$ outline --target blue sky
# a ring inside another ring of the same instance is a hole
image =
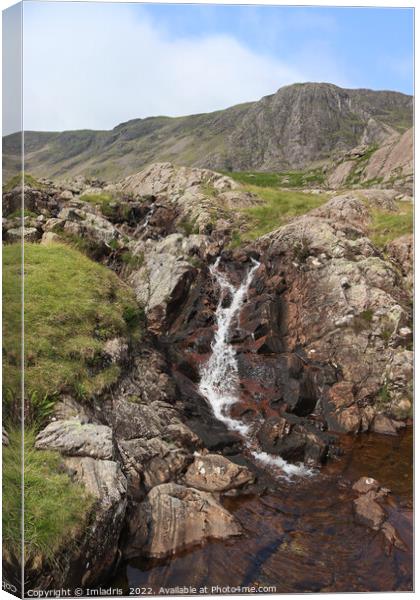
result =
[[[351,87],[370,87],[376,89],[392,89],[413,94],[413,13],[411,9],[302,7],[244,6],[217,6],[157,5],[152,7],[145,7],[145,11],[155,23],[173,37],[205,35],[222,32],[233,36],[257,51],[293,64],[298,56],[305,53],[305,49],[318,47],[320,52],[335,62]]]
[[[274,92],[283,85],[304,81],[327,81],[345,87],[366,87],[376,89],[390,89],[412,94],[413,9],[295,7],[199,5],[153,5],[34,2],[24,4],[24,33],[25,37],[24,72],[25,129],[54,130],[81,128],[109,129],[126,120],[160,114],[179,115],[221,109],[236,103],[253,100]]]

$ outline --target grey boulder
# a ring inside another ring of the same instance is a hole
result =
[[[52,422],[39,433],[36,439],[35,447],[38,449],[56,450],[67,456],[79,456],[90,457],[105,460],[111,460],[113,455],[112,434],[111,428],[105,425],[87,424],[83,424],[75,419],[70,420],[60,420]]]

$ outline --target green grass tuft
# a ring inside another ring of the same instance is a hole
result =
[[[391,241],[403,235],[413,232],[413,205],[409,202],[398,202],[398,211],[387,211],[376,209],[371,210],[372,223],[370,229],[370,238],[375,245],[382,249]]]
[[[105,193],[96,193],[84,194],[80,196],[80,200],[88,203],[101,205],[105,204],[109,204],[111,202],[115,201],[112,195],[104,192]]]
[[[292,171],[275,173],[257,172],[226,172],[223,173],[242,184],[263,187],[279,188],[280,187],[309,187],[315,185],[322,185],[325,180],[325,176],[321,168],[316,168],[305,171]]]
[[[201,190],[203,194],[210,198],[217,197],[218,193],[217,189],[210,183],[206,183],[201,185]]]
[[[26,173],[22,176],[22,173],[16,175],[6,182],[3,186],[3,192],[7,193],[13,190],[14,188],[22,185],[22,180],[24,181],[24,185],[26,185],[34,189],[41,190],[46,188],[46,185],[41,183],[30,174]]]
[[[122,254],[121,258],[122,262],[133,270],[140,269],[144,262],[144,253],[142,252],[135,254],[128,250]]]
[[[99,205],[102,213],[106,217],[111,218],[115,217],[118,212],[119,207],[119,203],[117,199],[112,195],[108,193],[93,193],[80,196],[80,200],[91,204]]]
[[[199,231],[198,232],[198,227],[188,216],[184,216],[178,223],[178,228],[180,229],[184,236],[188,237],[193,234],[197,234]]]
[[[26,430],[24,438],[24,540],[25,562],[37,560],[54,559],[58,551],[62,549],[77,532],[82,531],[87,516],[94,502],[81,485],[72,482],[68,475],[60,469],[62,459],[59,453],[50,451],[39,451],[34,448],[35,430]],[[9,432],[9,445],[3,448],[3,543],[6,553],[17,558],[20,554],[22,539],[21,534],[22,434],[20,429],[13,429]]]
[[[27,209],[22,209],[20,208],[7,215],[8,220],[9,219],[18,218],[31,217],[36,218],[37,214]]]
[[[263,203],[243,210],[242,212],[248,221],[248,228],[246,233],[240,235],[241,241],[253,240],[285,224],[292,218],[303,214],[321,205],[326,201],[326,197],[321,194],[317,195],[313,194],[294,191],[279,190],[268,187],[262,187],[247,185],[245,189],[259,196],[263,201]],[[235,236],[235,244],[238,245],[238,233]]]

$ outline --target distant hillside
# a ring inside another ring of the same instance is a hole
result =
[[[157,161],[169,161],[182,165],[205,167],[218,170],[233,170],[278,171],[303,168],[339,156],[357,146],[379,144],[392,134],[404,132],[412,126],[413,114],[413,97],[398,92],[343,89],[331,84],[305,83],[283,87],[276,93],[258,101],[239,105],[217,112],[175,118],[165,117],[153,117],[133,120],[119,125],[110,131],[79,130],[59,133],[37,132],[25,132],[26,169],[35,175],[54,177],[81,174],[113,179],[136,172],[146,164]],[[3,139],[5,177],[19,169],[18,146],[18,134],[13,134]]]

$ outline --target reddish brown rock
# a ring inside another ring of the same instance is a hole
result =
[[[315,429],[314,426],[301,419],[289,415],[287,418],[281,417],[271,417],[267,419],[258,431],[257,436],[262,450],[270,454],[275,454],[280,456],[289,462],[303,462],[311,466],[319,466],[325,460],[328,449],[328,438],[320,432]]]
[[[407,549],[406,545],[400,537],[394,526],[388,521],[383,523],[381,529],[386,539],[387,539],[391,546],[394,546],[400,550],[404,551],[408,550]]]
[[[351,383],[343,381],[335,384],[329,389],[326,400],[324,404],[326,412],[326,418],[329,428],[336,431],[350,433],[357,433],[360,429],[362,416],[359,408],[356,403],[353,391],[354,387]]]
[[[356,521],[363,525],[365,525],[375,530],[379,530],[386,519],[386,514],[384,510],[376,500],[377,496],[376,491],[372,490],[362,495],[354,501],[354,505]]]

